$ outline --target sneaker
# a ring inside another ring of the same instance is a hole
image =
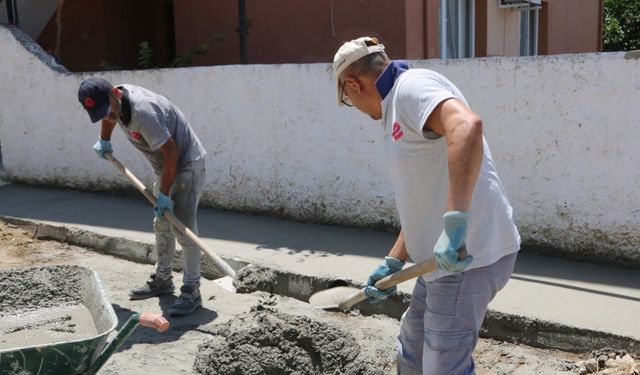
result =
[[[135,288],[130,291],[129,296],[131,300],[140,300],[166,294],[172,294],[175,288],[172,281],[172,277],[166,280],[160,278],[155,274],[150,275],[150,280],[146,281],[145,285]]]
[[[178,299],[172,305],[169,310],[169,315],[174,316],[181,316],[189,314],[193,312],[197,309],[202,306],[202,301],[199,289],[189,285],[183,285],[180,289],[181,293]]]

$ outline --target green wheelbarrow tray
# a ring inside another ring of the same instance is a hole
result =
[[[170,327],[168,321],[158,314],[133,314],[108,343],[107,338],[117,326],[118,320],[112,307],[108,300],[105,288],[97,273],[85,267],[60,265],[62,266],[34,267],[15,270],[0,271],[0,280],[5,281],[12,276],[11,272],[20,272],[14,278],[26,276],[30,283],[19,282],[9,283],[14,290],[5,291],[4,296],[19,296],[21,292],[21,285],[37,286],[39,292],[43,289],[65,288],[65,298],[76,301],[75,305],[58,307],[57,310],[68,308],[85,311],[88,320],[92,320],[90,333],[67,338],[63,340],[55,340],[56,332],[52,332],[52,342],[47,342],[48,336],[39,334],[49,328],[39,328],[33,335],[37,344],[33,345],[22,341],[21,337],[28,337],[30,327],[26,328],[23,335],[22,328],[12,328],[20,335],[17,347],[0,348],[0,374],[38,375],[95,374],[139,324],[155,328],[161,333]],[[57,296],[50,294],[48,298],[42,298],[41,307],[31,302],[26,310],[14,305],[15,314],[3,301],[0,313],[0,334],[4,326],[5,332],[12,332],[11,328],[6,328],[8,322],[25,320],[25,317],[36,317],[35,321],[41,321],[51,314],[51,305]],[[14,301],[8,301],[19,305],[21,301],[19,297]],[[69,274],[73,275],[70,289],[69,284]],[[43,323],[34,323],[30,326],[38,327]],[[16,342],[16,335],[11,342]],[[76,327],[73,323],[68,327]],[[62,270],[64,275],[59,275]]]

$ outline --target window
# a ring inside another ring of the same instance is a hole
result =
[[[520,56],[530,56],[538,54],[538,38],[539,8],[535,7],[526,8],[521,11],[521,21],[520,44]]]
[[[474,57],[475,41],[475,0],[440,0],[440,32],[441,38],[440,42],[441,58],[459,58]]]

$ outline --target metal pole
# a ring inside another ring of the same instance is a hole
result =
[[[241,64],[247,64],[247,29],[246,6],[246,0],[239,0],[238,4],[239,12],[239,25],[238,29],[240,44],[240,52]]]
[[[19,27],[18,13],[17,6],[15,0],[7,0],[7,12],[9,24]]]

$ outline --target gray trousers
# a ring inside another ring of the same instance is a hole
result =
[[[397,366],[398,374],[405,375],[475,375],[475,367],[472,356],[488,304],[507,283],[513,271],[517,252],[503,257],[491,265],[444,277],[427,283],[420,277],[416,283],[408,310],[403,314],[398,342],[398,353]]]
[[[165,217],[159,219],[155,217],[153,226],[155,235],[157,260],[156,265],[156,275],[163,279],[167,279],[171,276],[173,260],[176,246],[175,242],[176,238],[182,248],[183,274],[183,284],[198,287],[200,282],[201,274],[201,250],[193,244],[189,238],[176,230]],[[188,228],[194,233],[198,235],[197,220],[197,210],[206,172],[204,158],[179,169],[171,189],[171,197],[174,203],[173,214]],[[160,176],[156,176],[156,181],[154,185],[154,195],[158,195],[160,184]]]

